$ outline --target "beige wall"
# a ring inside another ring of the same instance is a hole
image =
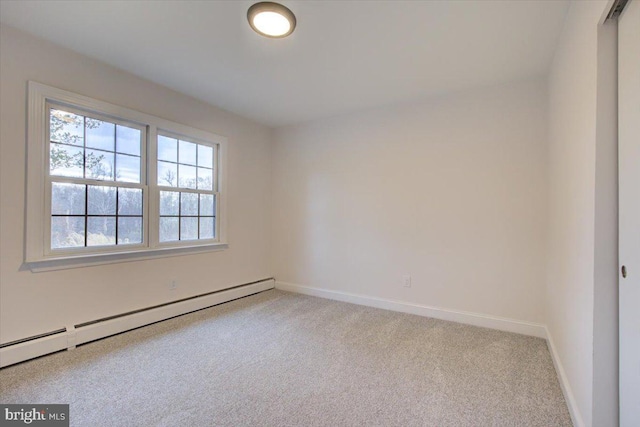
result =
[[[611,425],[611,414],[604,415],[607,424],[594,424],[594,405],[612,405],[611,399],[595,402],[594,397],[594,346],[594,319],[595,260],[596,212],[596,132],[598,73],[598,25],[607,5],[607,1],[572,2],[549,75],[549,235],[546,304],[546,322],[560,362],[564,368],[569,389],[578,413],[574,414],[577,425]],[[599,152],[607,157],[598,158],[604,174],[598,203],[606,203],[607,208],[615,209],[615,203],[605,192],[611,188],[610,177],[611,146],[600,146]],[[598,210],[602,219],[600,231],[610,239],[610,221],[615,220],[615,215]],[[598,256],[603,257],[606,269],[611,257],[601,245]],[[601,365],[611,376],[613,367]],[[616,334],[616,330],[606,327],[606,334]],[[607,388],[610,394],[618,391]]]
[[[273,276],[269,263],[271,188],[270,184],[272,131],[268,128],[74,53],[4,26],[0,30],[0,236],[0,342],[4,343],[71,325]],[[29,79],[229,137],[228,164],[228,232],[230,248],[226,251],[33,274],[22,267],[24,249],[26,89]],[[179,288],[171,292],[166,285],[173,279],[178,280]]]
[[[533,322],[543,322],[544,258],[547,207],[546,84],[542,79],[466,92],[407,106],[386,108],[279,129],[273,154],[274,212],[274,267],[277,281]],[[400,282],[403,274],[412,274],[413,286],[405,289]]]

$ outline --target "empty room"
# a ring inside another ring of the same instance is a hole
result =
[[[438,0],[126,1],[0,0],[0,426],[518,426],[633,427],[640,421],[640,0]]]

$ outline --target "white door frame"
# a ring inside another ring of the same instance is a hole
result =
[[[620,265],[619,286],[619,369],[620,427],[637,426],[640,421],[640,0],[629,0],[618,20],[618,129],[619,203],[619,261]]]

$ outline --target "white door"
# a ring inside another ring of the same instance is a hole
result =
[[[619,153],[619,248],[620,270],[619,286],[620,374],[620,427],[640,426],[640,420],[640,0],[631,0],[626,6],[619,19],[618,30],[618,61]]]

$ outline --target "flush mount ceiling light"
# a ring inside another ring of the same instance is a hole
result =
[[[253,5],[248,9],[247,18],[252,29],[261,35],[272,38],[282,38],[288,36],[294,31],[296,24],[296,18],[292,11],[280,4],[272,2],[261,2]]]

